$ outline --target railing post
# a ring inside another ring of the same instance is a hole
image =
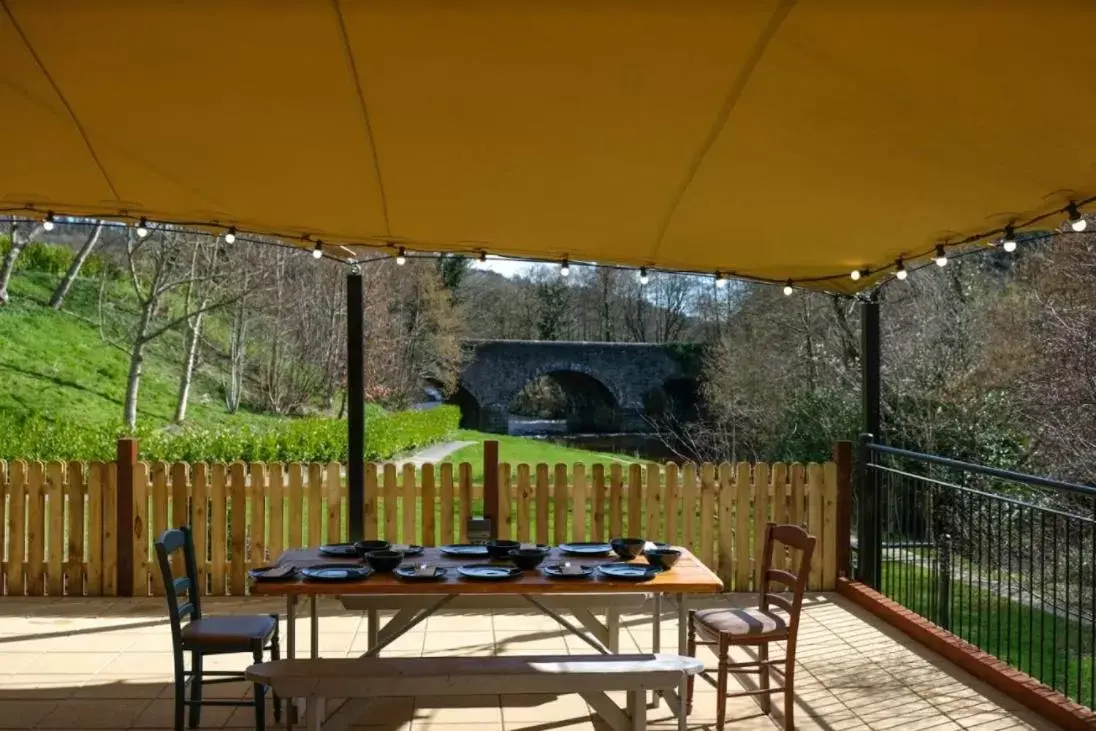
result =
[[[364,314],[363,281],[360,269],[355,267],[347,274],[346,283],[347,330],[347,411],[348,445],[347,475],[348,535],[350,542],[364,539],[364,521],[363,510],[365,502],[364,464],[366,440],[364,403],[365,397],[364,360]]]
[[[484,499],[483,514],[490,522],[490,533],[492,539],[497,538],[499,521],[498,509],[499,443],[495,440],[488,440],[483,442],[484,452],[484,464],[483,468],[484,480],[483,501]]]
[[[836,554],[836,567],[838,576],[851,576],[851,552],[850,547],[852,522],[852,490],[853,460],[852,443],[848,441],[840,441],[834,444],[833,457],[837,471],[836,530],[837,539]]]
[[[858,510],[857,549],[858,556],[857,579],[878,590],[880,585],[881,540],[879,518],[879,503],[878,486],[875,472],[871,467],[873,457],[871,452],[872,434],[863,434],[860,438],[858,453],[856,486]]]
[[[952,578],[951,536],[947,534],[942,534],[939,548],[937,580],[937,616],[936,623],[944,629],[950,631],[950,598]]]
[[[122,438],[117,441],[116,462],[117,485],[116,540],[117,572],[116,583],[118,596],[130,597],[134,595],[133,569],[135,528],[134,523],[134,475],[138,454],[138,440],[131,438]]]

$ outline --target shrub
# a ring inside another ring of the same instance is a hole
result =
[[[68,247],[37,242],[32,242],[25,247],[16,263],[18,269],[43,272],[60,275],[65,273],[71,264],[75,255]]]

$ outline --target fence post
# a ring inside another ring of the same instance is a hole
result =
[[[858,558],[856,578],[874,588],[880,590],[880,576],[881,542],[878,505],[878,486],[875,471],[871,469],[872,456],[870,447],[873,438],[871,434],[864,434],[860,436],[858,453],[856,488],[858,508],[857,553]]]
[[[133,569],[135,528],[134,523],[134,471],[137,463],[138,451],[138,440],[131,438],[122,438],[117,441],[116,461],[117,485],[116,539],[117,573],[116,583],[118,596],[130,597],[134,595]]]
[[[484,456],[483,477],[484,475],[483,506],[483,514],[490,522],[491,539],[498,538],[499,522],[498,507],[499,447],[499,443],[495,440],[488,440],[483,442]]]
[[[937,618],[936,622],[941,628],[950,631],[950,592],[952,580],[951,566],[952,562],[951,551],[951,537],[948,533],[941,537],[938,560],[937,585]]]
[[[836,572],[838,576],[851,576],[851,564],[850,551],[852,511],[852,480],[853,466],[852,443],[848,441],[840,441],[834,444],[833,457],[836,466],[837,480],[836,513],[835,520],[836,540]]]

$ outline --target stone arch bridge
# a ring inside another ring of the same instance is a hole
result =
[[[700,346],[695,344],[664,344],[538,341],[470,340],[462,343],[462,361],[459,388],[450,400],[461,407],[462,426],[504,434],[508,429],[511,402],[527,385],[544,376],[552,377],[568,397],[570,408],[568,420],[571,431],[650,431],[649,417],[665,412],[669,408],[695,408]]]

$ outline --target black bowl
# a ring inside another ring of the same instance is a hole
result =
[[[646,543],[646,539],[636,538],[615,538],[610,541],[612,547],[619,557],[625,560],[630,560],[635,558],[641,554]]]
[[[511,540],[496,540],[489,542],[486,546],[490,558],[495,559],[504,559],[508,558],[511,551],[520,547],[520,542]]]
[[[545,558],[549,555],[550,551],[541,548],[529,549],[519,549],[511,549],[508,554],[509,559],[520,569],[526,571],[533,570],[542,563]]]
[[[404,560],[404,554],[398,551],[384,550],[377,550],[365,554],[365,561],[376,571],[380,573],[386,573],[394,571]]]
[[[376,551],[389,550],[391,543],[381,540],[364,540],[355,542],[354,545],[361,557],[364,558],[370,553]]]
[[[671,548],[655,548],[650,550],[644,551],[643,555],[651,565],[666,570],[670,569],[677,562],[681,555],[681,551]]]

